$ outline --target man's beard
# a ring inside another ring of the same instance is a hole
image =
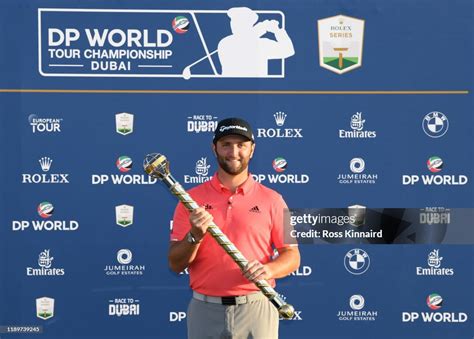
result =
[[[237,159],[240,160],[240,165],[237,167],[231,167],[226,161],[225,157],[221,156],[217,154],[217,160],[221,168],[227,173],[231,175],[237,175],[241,173],[247,169],[248,167],[249,161],[250,159],[241,158]]]

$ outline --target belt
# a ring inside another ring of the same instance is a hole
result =
[[[239,296],[225,296],[223,297],[209,296],[193,291],[193,298],[204,302],[211,303],[226,305],[237,305],[244,304],[257,300],[265,299],[261,292],[253,293],[247,295]]]

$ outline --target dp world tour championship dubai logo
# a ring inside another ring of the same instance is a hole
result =
[[[189,79],[196,78],[285,78],[285,59],[295,55],[292,41],[286,31],[284,13],[277,10],[255,10],[245,7],[235,7],[227,10],[197,10],[193,9],[173,10],[148,9],[138,10],[42,8],[38,9],[38,38],[39,72],[42,76],[101,77],[159,77]]]

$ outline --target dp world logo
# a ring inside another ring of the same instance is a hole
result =
[[[353,249],[346,253],[344,260],[344,265],[347,271],[352,274],[357,275],[362,274],[366,272],[370,265],[370,258],[368,254],[364,250],[360,249]]]
[[[182,16],[178,16],[174,18],[172,22],[172,27],[176,33],[181,34],[185,34],[189,30],[190,24],[189,20],[186,17]]]
[[[426,302],[428,307],[433,310],[437,310],[441,308],[443,303],[443,299],[439,294],[435,293],[428,295]]]
[[[440,172],[442,170],[443,166],[443,162],[441,158],[437,156],[431,156],[427,161],[427,166],[430,171],[434,173]]]
[[[40,203],[37,208],[38,214],[43,218],[48,218],[52,216],[54,211],[54,205],[49,202],[45,201],[41,203]]]
[[[116,164],[117,168],[122,172],[127,172],[131,170],[133,162],[131,158],[127,156],[121,156],[117,159]]]
[[[431,112],[426,115],[423,120],[422,126],[424,131],[429,137],[436,138],[442,137],[447,131],[449,127],[449,121],[447,117],[443,113],[434,111],[436,112]]]
[[[273,160],[272,165],[275,171],[279,173],[283,172],[286,170],[287,166],[287,162],[284,158],[280,157],[278,157]]]

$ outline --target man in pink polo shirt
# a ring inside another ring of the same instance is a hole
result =
[[[218,163],[218,170],[211,180],[189,190],[189,194],[201,207],[191,213],[179,202],[174,214],[169,253],[169,264],[172,270],[178,273],[188,267],[193,297],[188,308],[188,338],[277,338],[279,318],[277,310],[258,289],[253,282],[264,279],[275,287],[275,278],[285,277],[299,267],[300,259],[298,247],[292,244],[285,244],[283,235],[285,203],[281,195],[255,181],[248,171],[248,164],[254,153],[255,148],[254,137],[250,126],[246,121],[236,118],[231,118],[220,121],[215,131],[212,147]],[[212,219],[250,262],[242,271],[206,231]],[[278,252],[278,257],[272,261],[274,247]]]

